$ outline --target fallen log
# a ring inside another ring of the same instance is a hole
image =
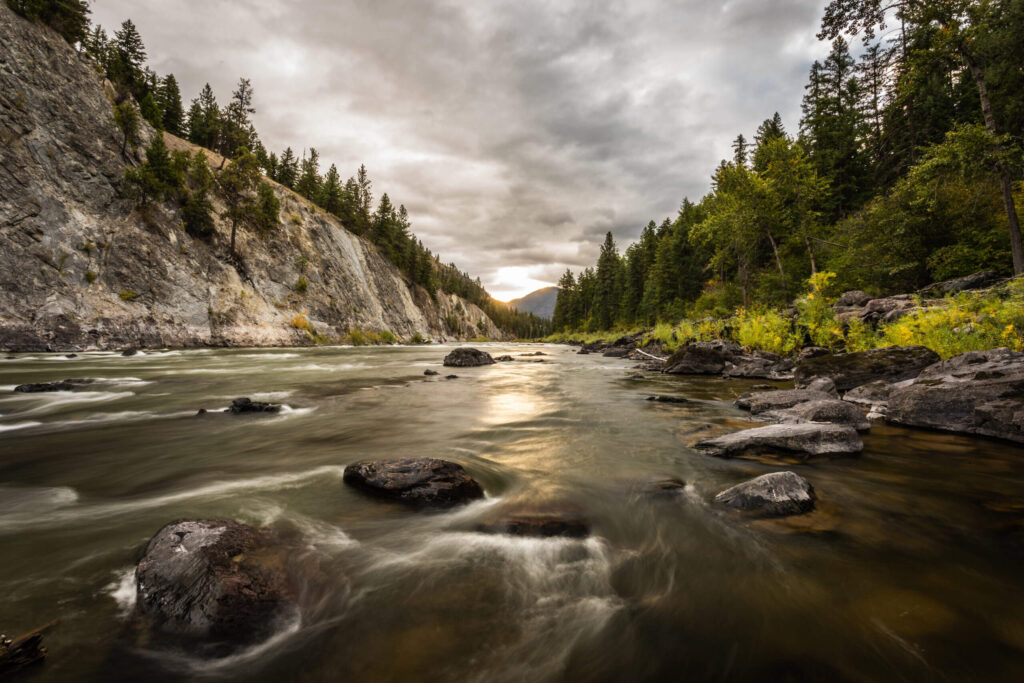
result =
[[[641,350],[642,349],[635,349],[636,352],[653,360],[661,362],[664,362],[668,359],[666,358],[659,357]]]
[[[55,620],[13,639],[0,634],[0,677],[14,672],[28,666],[40,663],[46,658],[47,650],[42,645],[43,633],[59,624]]]

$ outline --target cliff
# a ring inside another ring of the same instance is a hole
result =
[[[204,241],[185,234],[175,205],[157,204],[141,209],[119,195],[118,188],[126,168],[141,161],[142,149],[156,132],[144,125],[139,146],[122,157],[122,136],[113,121],[112,92],[92,63],[50,30],[26,21],[0,2],[0,347],[9,350],[59,350],[148,347],[303,345],[313,343],[313,333],[335,340],[353,329],[444,340],[479,336],[506,338],[481,309],[457,296],[436,292],[434,297],[408,280],[367,241],[347,231],[340,222],[282,186],[273,185],[282,203],[281,226],[267,239],[241,228],[237,239],[241,264],[228,259],[229,226],[218,219],[217,235]],[[187,142],[168,136],[168,146],[182,148]],[[301,292],[300,275],[309,285]]]

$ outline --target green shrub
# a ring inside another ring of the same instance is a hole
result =
[[[94,283],[97,278],[97,274],[92,270],[88,270],[85,274],[85,280],[90,284]]]
[[[814,345],[832,349],[838,347],[843,341],[842,327],[837,323],[832,305],[834,300],[828,295],[832,287],[831,282],[837,275],[833,272],[819,272],[809,278],[808,283],[810,291],[804,296],[797,300],[797,307],[799,314],[797,321],[798,328],[806,333]]]
[[[788,355],[800,345],[800,340],[793,331],[791,322],[777,311],[769,310],[762,312],[751,312],[739,310],[733,320],[733,328],[736,341],[744,347],[761,350],[783,355]]]
[[[138,295],[133,290],[127,289],[122,289],[119,294],[120,298],[125,301],[134,301]]]
[[[426,342],[420,332],[415,332],[410,339],[410,343],[415,344],[421,344]]]
[[[395,335],[391,332],[387,330],[379,332],[380,342],[388,344],[393,344],[397,343],[397,339]]]
[[[295,288],[298,293],[302,294],[306,292],[308,288],[308,281],[305,277],[300,275]]]

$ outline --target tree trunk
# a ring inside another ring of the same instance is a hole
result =
[[[232,221],[232,225],[230,243],[230,252],[233,257],[235,254],[236,228],[237,224],[236,221]]]
[[[779,272],[780,272],[782,293],[784,300],[788,299],[786,288],[785,275],[783,266],[777,247],[775,240],[769,230],[766,230],[766,234],[771,244]]]
[[[809,255],[812,272],[812,276],[818,272],[817,270],[815,256],[811,246],[810,240],[805,234],[804,238],[806,247]]]
[[[1000,165],[1000,187],[1009,228],[1014,272],[1016,276],[1024,273],[1024,246],[1021,235],[1019,222],[1012,191],[1012,180],[1008,172]],[[994,135],[998,133],[984,76],[984,72],[966,46],[961,44],[959,50],[970,70],[978,89],[984,121],[988,131]],[[997,152],[1001,149],[997,146]]]

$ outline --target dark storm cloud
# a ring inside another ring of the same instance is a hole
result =
[[[565,268],[592,264],[609,229],[623,249],[649,220],[674,216],[682,197],[700,198],[707,190],[709,176],[739,131],[751,138],[758,123],[778,109],[789,128],[795,130],[804,80],[811,60],[828,49],[814,40],[823,0],[654,1],[543,2],[538,0],[411,2],[395,0],[262,0],[234,2],[95,0],[93,18],[111,31],[127,16],[137,22],[155,70],[177,75],[187,100],[208,80],[224,103],[240,75],[251,78],[256,90],[256,125],[269,149],[317,147],[325,167],[336,162],[344,178],[365,162],[378,195],[382,190],[409,209],[415,231],[427,246],[483,280],[499,298],[522,294],[518,287],[554,281]]]

